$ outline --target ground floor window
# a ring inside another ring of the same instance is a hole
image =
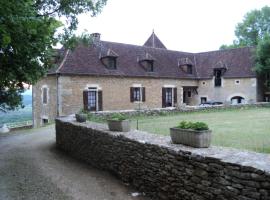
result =
[[[91,87],[87,90],[83,91],[83,98],[84,110],[93,111],[101,111],[102,109],[102,91],[95,87]]]
[[[163,87],[165,88],[162,88],[162,107],[172,107],[176,106],[177,102],[177,88],[165,87],[167,88]]]
[[[145,102],[145,87],[131,87],[130,90],[130,101],[133,102]]]
[[[208,102],[207,101],[207,97],[201,97],[201,104]]]
[[[266,102],[270,102],[270,95],[265,95],[265,99],[264,97],[265,101]]]
[[[241,104],[245,103],[245,99],[243,97],[239,96],[234,96],[236,97],[232,97],[231,100],[231,104],[235,105],[236,104]]]

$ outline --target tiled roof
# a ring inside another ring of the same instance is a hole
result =
[[[162,48],[157,48],[110,42],[100,41],[96,45],[86,46],[81,45],[72,51],[68,51],[67,55],[61,57],[65,58],[58,69],[59,70],[51,69],[48,74],[60,73],[61,74],[84,75],[99,75],[104,76],[109,75],[114,76],[137,77],[173,78],[192,79],[205,79],[212,78],[214,68],[226,67],[225,78],[236,77],[256,77],[255,73],[252,69],[254,65],[253,48],[248,47],[244,48],[233,49],[199,53],[192,53],[173,51]],[[99,58],[106,56],[110,56],[114,55],[117,59],[117,69],[109,69],[104,66]],[[147,57],[154,61],[154,72],[148,72],[141,66],[139,61]],[[185,60],[194,67],[193,74],[189,74],[180,69],[179,62]]]
[[[152,34],[148,39],[143,46],[147,47],[158,48],[166,49],[165,45],[164,45],[156,35],[154,32]]]

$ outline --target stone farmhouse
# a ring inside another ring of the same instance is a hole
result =
[[[146,109],[172,107],[180,107],[186,105],[198,105],[206,101],[220,101],[224,103],[251,103],[265,100],[269,101],[270,93],[263,88],[263,80],[257,76],[253,70],[254,64],[253,48],[248,47],[244,48],[197,53],[191,53],[168,50],[154,32],[143,46],[101,41],[99,32],[92,34],[93,42],[90,46],[79,46],[74,50],[60,50],[57,59],[59,63],[55,69],[51,69],[46,76],[33,87],[33,112],[34,126],[40,126],[53,120],[57,116],[69,115],[78,112],[81,108],[91,111],[129,110],[141,108]]]

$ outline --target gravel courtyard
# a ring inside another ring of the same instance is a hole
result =
[[[146,200],[146,198],[141,196],[132,196],[136,191],[129,187],[124,185],[117,179],[106,172],[91,168],[90,166],[73,159],[55,149],[55,133],[53,125],[47,127],[38,129],[19,131],[7,134],[0,135],[0,199],[3,200],[44,200],[70,200],[68,199],[81,200]]]

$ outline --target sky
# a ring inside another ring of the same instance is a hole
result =
[[[216,50],[223,44],[231,44],[235,38],[234,34],[235,26],[242,21],[245,14],[250,11],[255,9],[259,9],[266,5],[270,6],[270,0],[108,0],[107,4],[99,15],[93,18],[85,14],[79,16],[79,21],[78,34],[86,30],[90,33],[96,32],[101,33],[101,40],[124,43],[139,45],[143,45],[144,43],[152,33],[153,29],[156,34],[168,49],[180,51],[193,52],[200,52]]]

